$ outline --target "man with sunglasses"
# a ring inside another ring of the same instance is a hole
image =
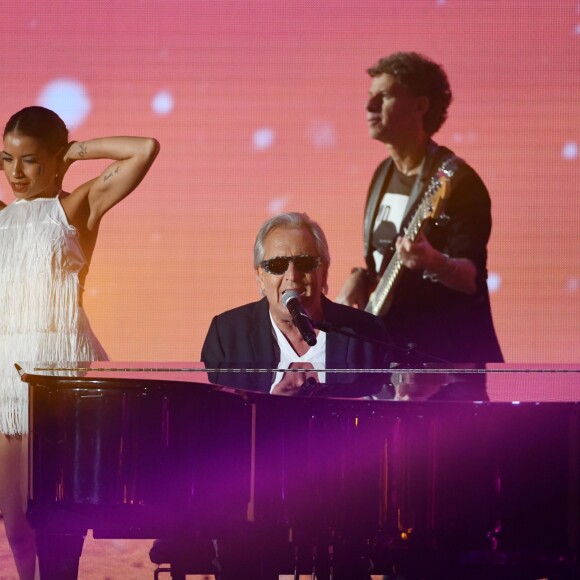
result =
[[[369,188],[364,218],[364,247],[366,268],[354,268],[337,297],[339,303],[365,308],[370,294],[393,259],[398,260],[397,267],[401,266],[397,285],[391,286],[384,303],[388,303],[389,309],[373,308],[369,311],[381,314],[391,338],[403,350],[413,343],[420,361],[482,363],[503,361],[492,319],[487,284],[487,244],[491,230],[490,198],[485,185],[473,169],[447,149],[436,144],[432,138],[445,121],[452,96],[447,77],[442,67],[424,56],[413,52],[398,52],[381,59],[367,71],[371,80],[366,108],[369,136],[386,145],[389,156],[377,167]],[[450,177],[451,192],[442,219],[434,222],[426,221],[423,232],[415,237],[412,228],[408,229],[435,174]],[[404,355],[397,354],[397,361],[404,363]]]
[[[204,342],[201,358],[208,368],[255,368],[278,369],[276,373],[239,373],[235,375],[223,373],[213,378],[216,382],[276,394],[293,396],[304,393],[305,386],[318,384],[326,379],[324,369],[357,369],[388,368],[390,357],[385,329],[380,319],[368,313],[334,303],[325,297],[330,256],[327,242],[321,227],[305,214],[292,212],[278,215],[266,221],[259,230],[254,247],[254,265],[260,290],[263,297],[260,301],[239,307],[214,317]],[[314,321],[325,323],[330,332],[316,330],[316,345],[308,344],[285,304],[285,293],[293,291],[305,313]],[[299,369],[298,371],[284,372],[289,369]],[[340,334],[342,329],[350,335]]]

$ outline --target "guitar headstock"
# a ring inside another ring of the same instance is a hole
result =
[[[450,193],[450,185],[451,181],[449,176],[444,171],[440,171],[434,175],[425,199],[426,205],[424,219],[430,218],[434,220],[438,218],[443,212],[445,205]]]

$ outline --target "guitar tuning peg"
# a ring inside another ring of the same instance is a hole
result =
[[[443,213],[438,216],[438,217],[435,221],[435,225],[439,227],[443,227],[448,225],[450,221],[450,217],[447,214]]]

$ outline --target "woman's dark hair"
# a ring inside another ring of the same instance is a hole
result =
[[[68,144],[68,130],[62,119],[55,113],[51,110],[40,106],[30,106],[19,111],[10,117],[5,127],[3,137],[12,132],[16,132],[29,137],[36,138],[50,154],[54,154]]]
[[[442,67],[427,57],[415,52],[397,52],[381,59],[366,71],[372,78],[384,74],[388,74],[394,77],[398,83],[407,87],[416,96],[425,96],[429,98],[429,108],[424,116],[423,123],[425,131],[428,135],[433,135],[440,129],[447,117],[447,111],[452,99],[452,94],[446,73]]]

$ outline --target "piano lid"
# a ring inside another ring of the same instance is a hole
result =
[[[494,364],[477,367],[473,365],[437,366],[432,365],[411,369],[314,369],[324,380],[312,388],[304,390],[304,396],[343,398],[367,398],[398,401],[482,401],[518,403],[580,403],[580,364]],[[58,381],[60,385],[85,383],[98,383],[100,387],[106,388],[107,380],[129,384],[133,381],[171,381],[201,384],[253,391],[253,385],[270,384],[277,369],[238,368],[207,369],[201,362],[131,362],[97,361],[65,363],[20,362],[15,365],[24,382]],[[302,372],[290,368],[289,372]]]

